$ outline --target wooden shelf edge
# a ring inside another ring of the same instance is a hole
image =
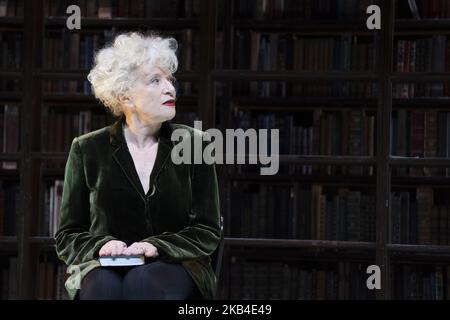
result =
[[[407,254],[412,253],[417,254],[440,255],[446,255],[450,256],[450,246],[446,245],[428,245],[406,244],[388,244],[387,247],[390,254]]]
[[[269,239],[247,238],[228,238],[224,238],[224,244],[228,246],[241,246],[257,248],[296,248],[319,249],[350,249],[373,250],[376,248],[375,243],[371,242],[338,241],[320,240],[283,239]]]
[[[171,29],[179,29],[180,27],[189,28],[199,28],[199,19],[195,18],[136,18],[116,17],[108,19],[102,18],[87,17],[81,19],[81,26],[86,28],[87,27],[128,27],[132,26],[137,27],[151,26],[152,27],[165,27]],[[45,19],[45,26],[50,27],[66,27],[66,17],[49,17]]]
[[[0,236],[0,244],[10,244],[10,243],[12,244],[17,243],[17,236]]]
[[[394,156],[390,156],[389,159],[389,164],[392,166],[437,166],[450,167],[450,159],[442,157],[443,158],[426,158],[412,157]]]
[[[2,16],[4,17],[0,17],[0,25],[5,26],[14,27],[18,27],[22,28],[24,25],[24,18],[20,16]]]
[[[44,79],[49,80],[53,79],[57,80],[61,80],[61,78],[66,79],[70,79],[87,80],[87,76],[90,70],[82,70],[76,69],[72,70],[44,69],[38,69],[33,74]],[[180,70],[174,74],[175,78],[179,81],[197,80],[199,76],[199,72],[194,70],[195,71],[188,71]]]
[[[31,243],[35,244],[48,245],[55,245],[55,241],[54,238],[50,237],[42,236],[33,236],[29,238],[30,242]]]
[[[1,256],[4,254],[11,254],[17,253],[18,249],[18,240],[17,236],[1,236],[0,239],[0,250]]]
[[[424,18],[419,20],[413,19],[396,19],[395,23],[394,32],[403,31],[411,31],[412,28],[415,31],[419,31],[421,32],[425,30],[428,31],[438,31],[443,29],[448,30],[450,29],[450,18],[431,19],[433,18]]]
[[[248,18],[235,18],[231,23],[236,29],[240,29],[275,30],[273,29],[295,31],[295,33],[311,33],[315,34],[319,33],[324,34],[333,34],[345,32],[355,32],[367,34],[371,34],[374,33],[367,29],[365,20],[346,21],[338,20],[315,20],[313,24],[311,20],[303,20],[284,18],[281,20],[277,20],[268,18],[264,19]]]
[[[376,72],[337,72],[333,71],[327,72],[306,72],[293,70],[279,71],[268,71],[244,69],[235,69],[231,70],[227,69],[216,69],[211,71],[211,76],[217,80],[235,79],[244,80],[278,80],[282,81],[299,80],[344,80],[352,81],[361,80],[373,81],[378,80],[379,76]]]

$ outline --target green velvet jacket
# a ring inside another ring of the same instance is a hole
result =
[[[158,259],[171,263],[181,263],[192,277],[205,299],[214,298],[216,280],[210,262],[210,256],[216,248],[220,240],[220,217],[217,179],[214,165],[200,164],[187,164],[175,165],[171,160],[170,154],[174,144],[170,139],[172,131],[178,128],[187,129],[190,136],[204,134],[187,126],[164,122],[161,127],[156,159],[151,175],[149,191],[145,195],[124,137],[122,126],[125,120],[123,115],[116,123],[110,126],[81,136],[73,140],[66,166],[59,225],[55,238],[58,257],[68,265],[72,274],[66,282],[69,297],[74,298],[81,282],[88,272],[100,266],[98,259],[98,252],[105,243],[114,239],[124,241],[129,245],[134,242],[145,241],[157,247],[159,254]]]

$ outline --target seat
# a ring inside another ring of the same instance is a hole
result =
[[[216,276],[217,281],[220,277],[220,273],[222,264],[223,253],[224,247],[224,242],[223,217],[221,214],[220,219],[220,241],[218,246],[211,256],[211,264]]]

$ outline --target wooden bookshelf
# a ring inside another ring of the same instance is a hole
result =
[[[280,154],[280,166],[348,167],[373,168],[373,174],[335,176],[318,173],[304,174],[298,172],[267,176],[245,171],[239,173],[233,165],[218,166],[222,208],[225,216],[225,225],[229,227],[240,216],[232,215],[233,206],[232,183],[283,186],[319,186],[325,189],[350,189],[375,199],[374,217],[375,241],[307,239],[248,237],[225,237],[222,275],[219,284],[219,296],[225,299],[256,298],[234,295],[233,272],[242,271],[241,276],[246,277],[248,273],[242,269],[247,261],[261,263],[263,273],[274,266],[306,263],[310,269],[316,264],[340,274],[339,268],[350,269],[375,264],[381,266],[382,276],[381,289],[367,297],[381,299],[396,298],[396,285],[390,280],[396,272],[396,264],[415,265],[450,265],[450,245],[391,243],[390,234],[392,204],[389,200],[394,190],[413,190],[422,187],[446,191],[450,178],[441,176],[421,177],[399,176],[392,174],[393,169],[430,167],[443,169],[450,168],[449,157],[429,157],[397,156],[391,154],[390,138],[393,113],[399,110],[449,111],[450,97],[415,97],[406,99],[394,97],[392,90],[399,83],[427,83],[449,81],[449,71],[396,72],[396,38],[430,37],[450,34],[450,19],[423,19],[419,21],[395,17],[397,1],[379,0],[382,14],[382,31],[370,31],[365,28],[365,20],[353,18],[339,20],[315,18],[302,19],[261,17],[257,18],[240,17],[236,14],[235,1],[221,0],[200,0],[199,17],[139,18],[114,17],[110,19],[90,17],[82,18],[82,27],[92,33],[104,30],[151,29],[171,33],[191,29],[198,34],[200,45],[196,70],[180,71],[175,77],[181,82],[191,82],[197,85],[197,92],[179,97],[184,111],[196,113],[203,122],[203,129],[214,127],[233,128],[232,112],[236,109],[244,112],[289,114],[299,112],[313,112],[318,109],[327,112],[362,109],[376,116],[374,155]],[[43,110],[50,108],[57,112],[84,110],[98,111],[101,107],[91,94],[80,92],[48,92],[41,88],[45,81],[80,81],[86,79],[87,69],[51,69],[46,67],[46,31],[57,32],[65,27],[65,19],[61,17],[44,17],[44,0],[25,1],[25,17],[0,17],[0,30],[23,32],[23,65],[21,70],[0,71],[0,78],[22,80],[23,92],[0,92],[0,102],[21,104],[20,133],[20,153],[1,153],[0,160],[18,160],[20,170],[0,170],[3,181],[20,180],[20,206],[17,215],[17,236],[0,237],[0,254],[17,256],[17,281],[19,298],[34,299],[39,289],[32,275],[43,255],[54,257],[54,239],[46,235],[40,235],[34,230],[42,215],[46,189],[54,180],[63,179],[63,168],[43,168],[43,164],[54,161],[65,162],[67,151],[45,151],[39,134],[43,129]],[[235,68],[234,56],[239,40],[235,38],[238,31],[274,34],[287,34],[313,38],[338,37],[343,34],[370,39],[371,44],[377,42],[373,68],[365,71],[306,71],[274,69]],[[314,81],[327,84],[368,82],[377,87],[377,94],[349,96],[292,95],[263,97],[253,94],[245,95],[232,85],[237,82],[246,84],[268,82],[304,85]],[[297,209],[301,201],[298,197],[293,200]],[[222,54],[220,65],[216,64],[217,54]],[[218,42],[218,34],[222,34],[222,42]],[[217,83],[224,84],[220,91]],[[232,264],[236,258],[238,267]]]
[[[394,36],[427,36],[435,34],[449,35],[448,20],[400,20],[395,17],[395,1],[380,1],[382,12],[387,12],[383,17],[377,52],[379,64],[374,71],[362,72],[325,72],[242,70],[232,69],[233,53],[224,53],[223,61],[225,68],[211,72],[215,79],[229,85],[234,81],[268,81],[303,82],[319,80],[328,81],[375,81],[378,85],[378,96],[374,98],[283,97],[236,97],[236,93],[227,90],[223,97],[230,99],[228,110],[235,108],[251,112],[294,112],[298,110],[313,110],[317,105],[322,109],[338,110],[342,107],[353,108],[376,109],[379,124],[376,130],[377,152],[374,157],[361,157],[288,155],[280,157],[280,163],[315,164],[323,164],[356,165],[357,163],[375,165],[376,172],[374,177],[332,177],[300,174],[269,176],[258,176],[258,174],[229,174],[225,173],[221,176],[228,181],[247,181],[253,183],[318,183],[322,185],[333,183],[349,186],[366,186],[376,188],[376,225],[377,235],[375,243],[366,244],[359,242],[343,241],[345,247],[351,250],[360,246],[368,246],[373,250],[373,261],[383,269],[382,289],[376,293],[378,299],[389,299],[393,297],[390,277],[391,258],[392,263],[402,261],[417,264],[439,262],[439,257],[448,255],[449,246],[393,244],[389,243],[389,233],[385,226],[390,224],[389,218],[391,208],[388,201],[392,188],[416,188],[424,185],[439,189],[447,189],[449,177],[403,177],[391,176],[391,169],[395,167],[450,167],[449,158],[423,158],[394,156],[390,154],[390,128],[393,109],[420,110],[448,110],[449,97],[417,97],[406,99],[393,98],[391,88],[395,83],[408,82],[420,83],[438,81],[448,81],[449,72],[396,72],[393,67],[395,62],[387,52],[394,52]],[[288,28],[289,20],[280,21],[239,19],[233,18],[233,5],[227,2],[224,6],[224,23],[219,29],[223,34],[224,47],[233,48],[234,41],[233,32],[239,29],[251,29],[263,33],[293,33],[305,36],[325,36],[347,32],[357,35],[371,34],[361,27],[362,23],[351,23],[315,21],[296,22],[294,27]],[[282,249],[286,246],[312,248],[320,242],[326,246],[340,245],[332,241],[265,239],[227,239],[227,245],[236,249],[232,252],[226,252],[232,258],[237,254],[246,257],[251,256],[245,248],[251,248],[255,251],[261,250],[260,261],[266,252],[267,247]],[[333,258],[329,253],[323,252],[322,257]],[[226,297],[231,292],[225,290],[222,294]],[[272,252],[265,260],[273,260]],[[228,272],[225,276],[225,282],[230,280]],[[279,261],[285,261],[291,257],[284,259],[278,256]],[[227,204],[231,198],[227,192]],[[221,108],[225,105],[221,100]]]

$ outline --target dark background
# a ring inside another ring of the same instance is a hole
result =
[[[71,141],[76,136],[110,124],[115,120],[92,96],[86,77],[96,51],[122,31],[154,31],[173,36],[179,41],[179,56],[177,117],[173,121],[192,125],[195,119],[203,120],[203,128],[280,129],[280,171],[274,176],[260,176],[259,165],[217,165],[225,236],[219,258],[219,299],[450,299],[450,217],[448,196],[450,167],[450,82],[450,0],[415,0],[417,11],[407,1],[325,0],[166,0],[106,1],[4,0],[0,3],[0,161],[0,293],[2,299],[64,299],[65,268],[56,258],[52,236],[57,222],[64,167]],[[81,7],[81,30],[67,30],[65,10],[72,3]],[[381,30],[368,30],[366,7],[375,3],[381,7]],[[366,268],[373,263],[381,267],[381,290],[368,290]]]

